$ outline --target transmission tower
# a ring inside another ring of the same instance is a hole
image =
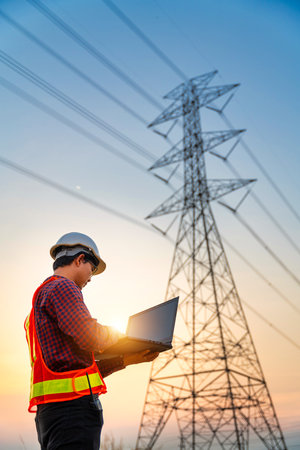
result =
[[[203,132],[201,128],[200,109],[204,107],[214,109],[213,101],[226,94],[230,95],[237,85],[208,86],[216,72],[211,72],[191,79],[181,84],[164,97],[173,101],[150,126],[156,126],[164,122],[182,117],[183,127],[183,138],[181,143],[174,146],[152,166],[152,170],[172,164],[183,163],[184,185],[150,214],[148,219],[177,212],[180,216],[179,225],[166,295],[166,299],[180,295],[179,315],[184,322],[184,330],[179,337],[174,337],[173,349],[162,354],[153,362],[135,450],[154,448],[165,441],[159,439],[172,415],[177,419],[178,443],[171,447],[183,450],[196,449],[245,449],[263,447],[270,449],[287,449],[286,445],[252,339],[211,208],[211,202],[254,181],[239,179],[234,180],[206,179],[205,152],[211,152],[218,145],[239,135],[243,130],[234,130]]]

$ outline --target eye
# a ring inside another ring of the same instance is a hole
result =
[[[97,268],[94,264],[90,263],[90,265],[92,273],[93,274],[96,272]]]

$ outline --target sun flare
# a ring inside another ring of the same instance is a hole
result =
[[[116,318],[111,322],[111,326],[115,328],[118,331],[122,333],[126,333],[127,323],[127,319]]]

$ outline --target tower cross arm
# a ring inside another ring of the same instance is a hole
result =
[[[217,146],[233,138],[244,132],[246,130],[233,130],[218,131],[206,132],[199,133],[198,138],[199,145],[195,147],[194,152],[189,152],[187,157],[183,148],[177,148],[182,141],[182,140],[176,144],[166,153],[153,164],[149,169],[150,170],[168,165],[173,163],[177,163],[189,158],[193,156],[193,153],[201,153],[206,152],[211,150]]]
[[[227,85],[208,87],[198,86],[194,87],[194,96],[199,97],[198,106],[199,108],[207,105],[219,97],[226,94],[232,90],[239,86],[239,84],[231,84]],[[184,94],[178,96],[178,98],[158,116],[154,121],[149,124],[149,128],[172,119],[175,119],[185,114],[191,113],[190,109],[193,106],[183,108]]]
[[[182,139],[177,143],[168,151],[152,165],[149,169],[150,170],[168,165],[170,164],[179,162],[183,160],[183,155],[184,151],[183,148],[178,148],[178,146],[182,143]]]
[[[203,87],[208,85],[208,84],[217,73],[218,71],[216,70],[211,72],[210,72],[190,79],[190,82],[195,86],[201,86]],[[181,83],[180,85],[173,89],[167,94],[162,98],[169,99],[177,99],[184,94],[184,93],[186,89],[186,83]]]
[[[207,186],[209,194],[209,200],[212,201],[220,198],[229,193],[246,186],[256,181],[255,179],[229,179],[225,180],[217,179],[211,179],[207,181]]]
[[[148,219],[161,216],[167,214],[175,213],[194,207],[198,201],[195,196],[195,185],[193,188],[193,183],[189,182],[178,190],[146,217]],[[213,201],[231,192],[241,188],[255,181],[254,179],[231,179],[225,180],[215,179],[211,179],[206,182],[200,184],[198,192],[198,199],[206,197],[208,201]],[[194,192],[193,196],[188,195],[192,189]]]
[[[152,122],[148,125],[148,127],[152,127],[158,124],[165,122],[169,120],[178,118],[178,117],[182,116],[183,112],[182,111],[182,104],[176,101],[175,101],[168,107]]]
[[[183,187],[182,187],[178,190],[152,212],[145,218],[148,219],[160,216],[171,213],[182,211],[184,202],[183,201]]]
[[[199,107],[202,107],[207,105],[214,100],[226,94],[240,85],[238,84],[228,84],[230,85],[215,86],[203,89],[199,88],[196,90],[196,94],[199,98]]]

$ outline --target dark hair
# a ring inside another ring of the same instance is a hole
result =
[[[95,266],[99,265],[98,264],[98,261],[93,256],[88,254],[84,252],[80,252],[72,256],[63,256],[54,261],[53,266],[53,270],[55,270],[59,267],[63,267],[66,266],[71,265],[74,260],[79,256],[82,254],[84,255],[84,261],[85,263],[89,261],[90,262]]]

